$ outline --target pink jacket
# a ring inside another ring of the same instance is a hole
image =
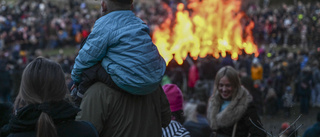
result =
[[[189,71],[188,80],[188,87],[193,88],[194,88],[196,83],[199,78],[199,73],[198,69],[196,65],[195,65],[191,66],[191,67]]]

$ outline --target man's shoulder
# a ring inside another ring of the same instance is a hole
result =
[[[84,96],[101,96],[113,94],[116,94],[121,93],[119,92],[105,84],[106,83],[99,82],[97,82],[95,83],[88,88]]]

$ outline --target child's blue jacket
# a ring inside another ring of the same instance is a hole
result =
[[[124,10],[120,11],[114,11],[107,14],[98,19],[95,23],[91,33],[88,37],[86,42],[76,58],[75,61],[72,72],[72,79],[78,83],[81,81],[81,77],[82,71],[102,61],[101,64],[112,79],[118,86],[132,94],[143,95],[150,93],[158,88],[166,69],[166,64],[164,60],[160,55],[156,46],[154,45],[150,36],[148,26],[131,11],[129,10]]]

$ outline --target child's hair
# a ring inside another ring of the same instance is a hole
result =
[[[49,60],[41,57],[38,57],[31,62],[24,70],[22,76],[20,90],[14,105],[16,111],[20,107],[30,104],[40,104],[46,102],[53,102],[60,101],[64,99],[68,90],[65,82],[65,78],[64,73],[60,65],[55,62]],[[50,116],[46,113],[42,112],[38,120],[37,125],[37,136],[56,137],[57,133],[55,126]]]

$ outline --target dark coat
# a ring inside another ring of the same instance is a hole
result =
[[[309,97],[311,93],[312,77],[312,73],[310,72],[302,72],[297,79],[297,81],[296,81],[298,85],[298,94],[301,96],[305,97]]]
[[[186,121],[183,126],[190,132],[191,137],[210,137],[211,133],[212,133],[212,129],[211,129],[207,120],[204,116],[198,115],[197,118],[197,122],[193,121]]]
[[[320,135],[320,122],[317,122],[317,123],[307,129],[304,134],[303,137],[319,137]]]
[[[167,127],[171,120],[171,113],[169,103],[163,90],[159,85],[159,88],[155,91],[150,94],[141,96],[139,95],[133,95],[123,91],[116,90],[107,86],[106,84],[99,82],[95,82],[86,92],[81,103],[80,108],[83,110],[77,115],[77,119],[80,120],[90,121],[94,125],[98,131],[101,137],[161,137],[162,133],[162,127]]]

